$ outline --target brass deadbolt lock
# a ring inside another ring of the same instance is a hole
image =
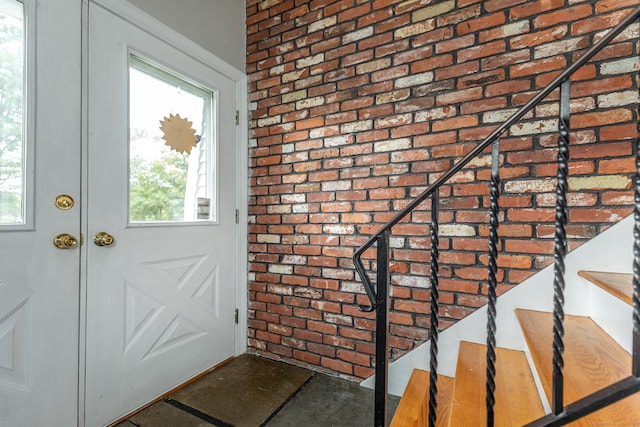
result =
[[[74,205],[74,200],[71,196],[64,194],[60,194],[62,195],[57,196],[55,200],[55,206],[59,209],[63,210],[67,210],[71,209]]]

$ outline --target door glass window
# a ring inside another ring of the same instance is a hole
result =
[[[26,182],[25,172],[26,156],[26,147],[24,135],[24,65],[25,61],[24,36],[24,16],[22,3],[12,0],[0,0],[0,226],[25,224],[26,208],[25,204]]]
[[[129,117],[130,121],[129,138],[129,221],[136,224],[214,221],[216,211],[213,173],[214,151],[213,129],[214,93],[197,85],[178,75],[162,69],[131,54],[129,73]]]

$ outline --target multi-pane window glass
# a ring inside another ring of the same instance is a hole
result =
[[[17,225],[25,223],[25,196],[26,188],[25,169],[26,145],[24,139],[24,57],[24,16],[22,3],[12,0],[0,0],[0,225]]]
[[[185,79],[161,69],[131,54],[130,61],[130,106],[129,219],[131,223],[215,221],[215,209],[212,170],[214,148],[212,115],[214,96],[212,92],[189,82]]]

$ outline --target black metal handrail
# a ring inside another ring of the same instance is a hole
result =
[[[585,53],[475,147],[404,208],[395,215],[354,252],[353,261],[369,300],[369,305],[361,305],[360,310],[367,312],[376,311],[376,404],[374,426],[386,426],[387,358],[388,305],[387,301],[389,277],[389,248],[388,243],[391,229],[429,197],[433,195],[431,245],[431,299],[431,314],[430,336],[432,340],[430,386],[429,425],[435,427],[437,366],[437,295],[437,267],[437,237],[437,191],[472,160],[494,143],[491,188],[491,210],[490,253],[495,251],[495,242],[497,238],[497,219],[499,179],[497,161],[499,151],[497,139],[557,88],[561,86],[560,107],[557,198],[556,213],[556,231],[554,255],[554,346],[553,414],[531,425],[563,425],[576,415],[572,412],[576,408],[583,415],[594,410],[580,406],[580,402],[564,407],[562,400],[563,381],[562,376],[564,301],[564,259],[567,248],[565,227],[567,219],[566,192],[567,188],[569,117],[569,78],[634,21],[640,17],[640,6],[632,12],[591,47]],[[634,325],[633,346],[634,364],[632,377],[611,396],[606,396],[607,404],[620,400],[614,396],[621,396],[639,390],[640,364],[640,216],[640,178],[636,180],[636,238],[634,270]],[[490,280],[489,289],[488,352],[487,413],[489,426],[493,426],[493,388],[494,358],[489,356],[495,345],[495,277],[491,280],[494,261],[490,261],[489,272]],[[362,262],[363,253],[377,243],[377,280],[374,288]],[[603,403],[594,404],[589,398],[583,399],[593,408]],[[637,170],[640,176],[640,159]],[[378,339],[385,344],[378,345]]]

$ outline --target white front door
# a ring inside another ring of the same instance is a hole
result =
[[[81,25],[81,3],[75,0],[59,0],[53,8],[45,2],[0,0],[0,426],[14,427],[49,426],[72,426],[77,424],[80,233],[80,211],[78,201],[80,197],[81,73],[80,63]],[[58,239],[63,249],[54,246],[54,237],[63,234],[72,236]]]
[[[86,365],[86,426],[97,426],[109,423],[233,355],[235,350],[236,266],[236,95],[235,82],[195,58],[94,3],[89,3],[87,223],[85,245],[87,253]]]

